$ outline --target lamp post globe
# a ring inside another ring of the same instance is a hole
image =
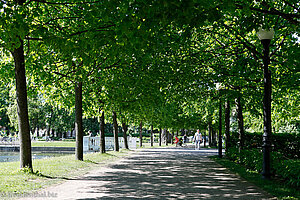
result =
[[[262,147],[263,151],[263,166],[262,177],[265,179],[270,179],[271,175],[271,161],[270,157],[271,149],[271,133],[272,135],[271,128],[271,93],[272,89],[271,82],[271,73],[268,68],[270,62],[269,51],[269,46],[271,41],[274,36],[274,29],[266,30],[260,28],[258,32],[257,31],[257,35],[260,40],[262,44],[264,49],[263,49],[264,81],[264,88],[263,109],[264,133],[263,134],[263,143]]]
[[[260,28],[259,29],[258,33],[257,31],[257,35],[260,41],[261,40],[266,40],[264,39],[272,40],[274,36],[274,29],[270,29],[268,30]]]

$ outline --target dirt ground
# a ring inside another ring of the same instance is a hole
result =
[[[208,199],[251,199],[255,200],[264,199],[274,199],[270,195],[253,185],[243,180],[208,158],[209,155],[216,155],[218,150],[211,150],[205,149],[197,150],[186,148],[162,148],[158,149],[148,149],[138,150],[128,157],[105,166],[91,172],[81,177],[68,180],[61,184],[49,187],[36,193],[37,195],[33,198],[24,198],[21,200],[46,200],[85,200],[108,199]],[[43,197],[38,198],[39,195]]]

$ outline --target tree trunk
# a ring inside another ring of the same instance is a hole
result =
[[[151,133],[150,138],[151,148],[153,145],[153,125],[151,125]]]
[[[36,129],[36,136],[38,139],[39,135],[39,126],[37,126]]]
[[[225,146],[226,151],[227,153],[227,151],[230,147],[231,143],[230,138],[230,103],[228,99],[225,103],[225,128],[226,144],[226,148]]]
[[[122,122],[123,134],[124,141],[124,145],[126,149],[129,149],[128,144],[127,138],[127,134],[128,128],[125,122]]]
[[[184,136],[185,132],[185,129],[181,129],[181,136]]]
[[[162,144],[162,129],[160,127],[159,134],[159,146],[163,145]]]
[[[140,123],[139,131],[140,143],[140,147],[142,147],[142,120]]]
[[[209,146],[212,146],[212,123],[210,119],[209,118],[208,125],[208,132],[209,136],[208,134],[209,142]]]
[[[117,115],[115,111],[113,111],[113,115],[111,116],[113,116],[113,120],[114,134],[114,151],[119,151],[119,147],[118,134],[118,126],[117,119]]]
[[[216,136],[216,132],[212,126],[212,146],[216,147],[217,145]]]
[[[83,136],[82,111],[82,82],[80,82],[75,84],[75,123],[76,141],[76,147],[75,156],[77,160],[83,160]]]
[[[218,137],[219,135],[218,140],[218,157],[221,158],[222,158],[222,135],[223,137],[222,132],[222,100],[220,100],[219,107],[219,133]]]
[[[236,107],[237,111],[238,125],[239,141],[239,151],[244,148],[244,128],[243,117],[241,101],[241,97],[239,96],[240,97],[236,98]]]
[[[55,130],[53,128],[51,132],[51,137],[55,137]]]
[[[100,109],[100,115],[101,113],[100,120],[100,151],[101,153],[105,153],[106,152],[105,145],[105,131],[104,133],[105,127],[105,119],[104,121],[105,115],[103,110],[101,111]]]
[[[48,127],[46,136],[49,136],[50,138],[51,134],[51,130],[52,120],[53,110],[51,107],[50,112],[49,125]]]
[[[206,146],[206,131],[205,129],[204,134],[203,140],[204,146],[205,148]]]
[[[27,93],[26,77],[25,70],[25,62],[23,44],[23,40],[20,39],[20,46],[12,51],[13,59],[14,57],[15,68],[16,90],[17,105],[18,115],[19,137],[20,141],[20,167],[23,168],[27,167],[32,171],[32,162],[31,147],[30,130],[28,114]]]
[[[163,136],[164,134],[165,144],[167,147],[168,145],[168,133],[166,128],[165,127],[163,132],[164,132]]]

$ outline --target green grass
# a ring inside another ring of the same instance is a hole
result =
[[[75,147],[76,145],[76,143],[71,141],[46,141],[48,142],[44,141],[35,141],[31,143],[32,147]]]
[[[221,159],[215,156],[214,157],[210,157],[218,163],[227,168],[233,172],[238,174],[243,178],[248,181],[256,185],[264,190],[270,194],[278,198],[279,199],[291,199],[295,200],[300,198],[300,191],[295,188],[288,186],[284,184],[279,180],[274,179],[270,180],[266,180],[261,178],[263,177],[259,173],[252,171],[250,171],[246,169],[242,166],[227,159]]]
[[[84,161],[79,161],[75,159],[75,155],[62,156],[44,159],[33,160],[33,173],[28,172],[28,170],[20,170],[19,166],[19,162],[10,162],[0,163],[0,199],[6,199],[2,196],[8,196],[7,194],[14,196],[21,194],[28,193],[32,192],[48,185],[56,183],[63,180],[84,174],[90,170],[129,154],[131,152],[127,150],[120,150],[120,152],[113,152],[113,151],[102,154],[98,153],[84,154]]]

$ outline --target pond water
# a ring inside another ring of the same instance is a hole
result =
[[[54,157],[66,155],[70,155],[75,153],[73,152],[32,152],[32,159],[38,159]],[[20,160],[20,156],[19,152],[1,152],[0,150],[0,162],[11,162],[18,161]]]

